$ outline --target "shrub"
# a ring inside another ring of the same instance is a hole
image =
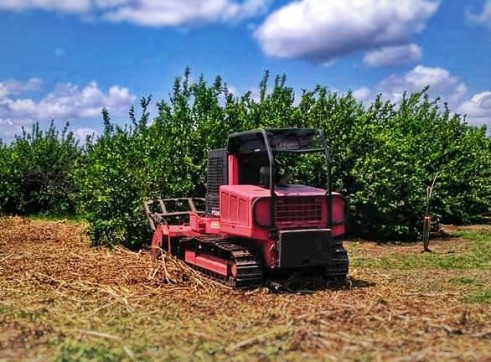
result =
[[[39,123],[35,123],[29,133],[24,130],[21,136],[16,136],[11,145],[0,144],[1,155],[0,162],[0,213],[17,214],[25,215],[41,213],[45,214],[60,215],[72,214],[75,209],[73,197],[76,187],[72,175],[74,163],[80,154],[80,150],[72,132],[68,131],[68,123],[63,129],[61,133],[57,131],[52,121],[46,132],[40,129]]]

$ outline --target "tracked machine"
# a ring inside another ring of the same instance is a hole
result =
[[[163,251],[173,254],[201,272],[232,287],[247,288],[262,285],[265,272],[273,272],[277,270],[320,270],[329,278],[345,280],[348,270],[348,256],[341,239],[345,231],[345,199],[341,194],[331,191],[330,178],[329,153],[323,133],[318,129],[292,128],[286,129],[263,129],[234,133],[229,136],[226,148],[209,151],[207,170],[207,190],[205,198],[162,199],[144,202],[144,209],[153,233],[151,248],[152,254],[157,256]],[[290,166],[284,159],[291,160],[305,154],[322,155],[324,174],[317,177],[326,181],[325,189],[288,182],[281,173]]]

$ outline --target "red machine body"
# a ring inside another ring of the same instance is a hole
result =
[[[234,134],[229,137],[227,148],[210,152],[208,166],[207,199],[186,198],[182,199],[161,199],[156,202],[145,202],[145,210],[151,227],[154,231],[152,243],[152,253],[157,254],[162,250],[175,254],[189,264],[217,279],[235,287],[247,287],[261,284],[265,270],[323,267],[326,275],[338,278],[345,278],[348,270],[348,257],[340,239],[345,231],[345,199],[341,194],[330,191],[328,170],[326,189],[297,184],[279,183],[276,178],[275,155],[281,152],[297,153],[322,152],[328,155],[322,133],[312,129],[276,129],[272,130],[255,130]],[[321,147],[313,147],[314,137],[320,135]],[[205,210],[199,210],[198,203],[205,204]],[[156,212],[151,209],[156,205],[161,209]]]

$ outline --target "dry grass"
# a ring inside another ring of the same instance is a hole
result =
[[[433,361],[438,360],[491,361],[491,305],[488,298],[471,299],[491,289],[491,274],[488,259],[468,268],[441,267],[437,262],[458,255],[473,258],[475,245],[464,237],[432,241],[433,255],[420,254],[421,245],[379,245],[368,243],[347,243],[353,263],[350,273],[352,287],[329,288],[326,282],[317,278],[292,278],[286,282],[293,291],[276,294],[265,288],[248,291],[234,291],[214,283],[172,258],[154,262],[146,252],[134,253],[120,247],[113,250],[90,248],[81,223],[25,220],[21,218],[0,218],[0,360],[225,360],[284,360]],[[491,235],[489,226],[478,231]],[[411,258],[412,264],[403,264]]]

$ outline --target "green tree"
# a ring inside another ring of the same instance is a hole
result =
[[[39,213],[59,215],[74,213],[74,207],[73,193],[77,190],[72,177],[73,165],[80,154],[80,150],[72,132],[68,130],[70,125],[66,124],[61,133],[56,130],[53,121],[45,132],[40,129],[39,123],[35,123],[29,133],[24,128],[21,136],[17,136],[10,146],[0,146],[2,154],[0,165],[1,180],[0,193],[0,212],[12,214],[35,214]]]

